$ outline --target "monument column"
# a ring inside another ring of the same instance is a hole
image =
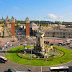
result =
[[[25,21],[26,25],[26,37],[29,37],[30,35],[30,27],[29,26],[30,22],[28,16]]]
[[[11,21],[11,35],[13,39],[15,36],[15,20],[12,16]]]

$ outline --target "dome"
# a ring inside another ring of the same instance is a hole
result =
[[[27,17],[25,21],[26,23],[30,23],[30,21],[28,17]]]
[[[37,26],[33,21],[30,25],[30,28],[35,27]]]

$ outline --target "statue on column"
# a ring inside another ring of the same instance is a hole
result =
[[[36,45],[34,49],[36,49],[34,50],[41,52],[39,51],[43,52],[44,50],[44,35],[45,33],[40,29],[42,28],[39,28],[36,34]]]

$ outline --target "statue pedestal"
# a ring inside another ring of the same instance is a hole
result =
[[[45,53],[44,58],[48,58],[48,55],[46,54]]]

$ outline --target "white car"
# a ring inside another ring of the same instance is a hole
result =
[[[4,50],[4,47],[1,49]]]
[[[0,56],[0,62],[3,63],[7,63],[8,62],[7,58],[6,58],[2,56]]]
[[[6,46],[8,45],[3,45]]]
[[[20,45],[19,43],[18,46]]]
[[[13,44],[10,44],[10,46],[13,46]]]
[[[9,42],[6,42],[6,44],[9,44]]]

